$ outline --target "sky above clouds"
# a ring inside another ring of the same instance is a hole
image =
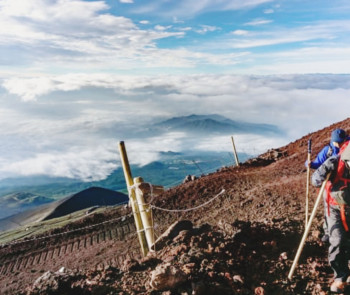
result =
[[[230,139],[218,137],[210,141],[206,138],[195,141],[182,133],[170,133],[148,138],[141,137],[142,130],[154,122],[177,116],[217,113],[233,120],[277,125],[286,132],[283,138],[270,138],[242,135],[238,136],[237,150],[248,152],[264,152],[267,148],[277,147],[348,117],[350,86],[350,2],[343,0],[328,1],[322,0],[301,1],[297,0],[176,0],[100,0],[0,0],[0,179],[14,176],[40,174],[85,179],[103,179],[118,166],[118,142],[125,139],[131,162],[142,164],[158,159],[160,151],[195,149],[231,150]]]

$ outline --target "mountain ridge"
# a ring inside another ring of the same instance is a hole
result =
[[[24,211],[43,204],[52,202],[54,199],[44,196],[28,192],[17,192],[19,191],[2,196],[0,199],[0,208],[1,206],[0,215],[0,219],[10,215],[17,214]]]
[[[193,115],[186,116],[174,117],[157,123],[153,125],[154,127],[168,131],[182,131],[198,133],[209,133],[227,134],[231,132],[238,133],[264,134],[275,135],[279,135],[283,133],[277,126],[271,124],[259,123],[252,123],[241,121],[237,121],[229,119],[223,116],[217,114],[201,115],[191,114]]]

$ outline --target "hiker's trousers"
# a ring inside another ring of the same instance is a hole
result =
[[[340,280],[345,282],[350,274],[348,266],[348,261],[350,257],[350,242],[349,233],[345,231],[341,217],[340,206],[336,205],[329,205],[329,212],[326,213],[326,217],[329,235],[329,244],[330,242],[328,257],[330,266],[331,266],[334,272],[334,280]],[[350,209],[348,206],[345,210],[346,214],[346,221],[349,227],[350,225]]]

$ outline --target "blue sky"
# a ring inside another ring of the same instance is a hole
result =
[[[262,0],[240,1],[122,1],[76,1],[2,0],[0,4],[1,12],[1,56],[3,68],[12,76],[18,69],[29,75],[36,73],[57,74],[77,72],[104,72],[125,74],[212,73],[255,74],[308,73],[346,73],[349,65],[349,52],[350,4],[346,1],[272,1]],[[77,63],[82,64],[79,69]]]
[[[137,129],[166,118],[196,114],[218,113],[231,119],[279,125],[287,136],[278,139],[244,136],[238,138],[237,151],[258,152],[281,145],[348,117],[350,78],[350,2],[343,0],[328,1],[218,0],[151,0],[147,1],[129,0],[88,1],[74,0],[0,0],[0,179],[13,176],[41,174],[86,179],[101,179],[117,167],[118,152],[117,145],[119,140],[127,140],[133,163],[143,164],[159,158],[159,151],[195,149],[231,150],[230,139],[222,138],[198,140],[196,145],[184,134],[170,134],[144,139],[131,136]]]

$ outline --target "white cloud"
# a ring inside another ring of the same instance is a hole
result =
[[[122,3],[134,3],[134,1],[132,0],[119,0],[121,4]]]
[[[37,96],[40,96],[50,92],[55,88],[54,81],[46,77],[38,77],[40,78],[24,79],[26,80],[14,78],[9,80],[7,80],[3,83],[3,87],[7,89],[11,93],[15,94],[21,97],[24,101],[28,101],[35,100]]]
[[[249,155],[258,155],[263,153],[272,148],[277,148],[285,144],[285,138],[271,138],[264,136],[248,134],[235,134],[234,136],[235,146],[237,153],[245,153]],[[230,136],[215,136],[217,137],[203,138],[196,147],[199,150],[204,151],[223,152],[232,151],[233,148],[232,143]],[[212,143],[215,142],[215,145]]]
[[[189,147],[186,143],[187,136],[185,133],[177,132],[169,132],[171,133],[163,134],[158,136],[140,139],[135,138],[128,140],[126,144],[130,163],[138,165],[145,165],[153,161],[157,161],[161,158],[159,152],[170,151],[179,152]]]
[[[178,29],[181,31],[191,31],[192,29],[192,27],[183,27]]]
[[[273,22],[272,20],[256,19],[255,20],[248,22],[247,22],[243,25],[250,26],[258,26],[268,24]]]
[[[117,155],[116,145],[107,145],[105,146],[98,146],[94,148],[90,148],[83,150],[79,148],[72,148],[66,151],[57,153],[39,153],[35,156],[24,160],[7,163],[6,168],[4,167],[0,168],[0,177],[6,175],[26,176],[39,175],[47,175],[55,177],[61,177],[76,178],[85,181],[91,181],[104,179],[108,175],[117,167],[116,161],[112,162],[112,158],[116,159]]]
[[[157,31],[164,31],[172,27],[170,26],[166,26],[156,25],[155,28]]]
[[[349,57],[350,51],[350,47],[345,46],[343,47],[307,47],[302,49],[288,50],[274,54],[272,59],[268,59],[271,57],[271,53],[263,54],[257,54],[254,58],[261,61],[265,60],[268,62],[257,62],[245,73],[249,73],[253,72],[259,74],[274,74],[278,73],[282,74],[297,73],[301,74],[316,73],[321,73],[326,74],[330,73],[339,74],[349,74],[350,61]]]
[[[0,42],[2,46],[0,52],[4,59],[12,54],[8,49],[16,46],[20,53],[12,62],[13,67],[17,64],[28,63],[38,68],[41,72],[46,71],[51,72],[61,68],[70,69],[78,63],[88,69],[100,68],[105,70],[107,64],[112,68],[117,69],[131,67],[134,61],[136,67],[144,62],[143,57],[148,56],[156,66],[162,66],[153,62],[159,60],[155,56],[167,54],[165,52],[159,53],[163,50],[158,51],[154,43],[158,39],[183,36],[185,32],[166,32],[169,27],[163,27],[159,30],[142,30],[135,25],[131,19],[106,13],[108,6],[102,1],[87,2],[83,1],[50,1],[28,0],[25,4],[17,0],[3,0],[0,7]]]
[[[215,26],[201,25],[201,28],[194,31],[198,32],[196,33],[204,34],[208,32],[213,32],[219,30],[219,28]]]
[[[244,36],[249,34],[249,31],[245,30],[236,30],[232,32],[233,35]]]
[[[254,34],[251,32],[248,39],[232,40],[234,44],[234,48],[247,48],[271,45],[283,44],[297,42],[312,41],[325,40],[329,41],[335,39],[337,35],[341,33],[350,28],[350,21],[326,21],[328,22],[316,23],[296,28],[280,28],[270,31],[259,32]]]
[[[168,1],[156,0],[147,3],[140,7],[134,9],[133,12],[141,14],[157,14],[161,13],[164,17],[174,17],[174,16],[183,18],[196,15],[210,11],[228,11],[252,8],[256,7],[265,3],[273,2],[273,0],[247,0],[243,1],[237,0],[230,0],[208,1],[186,0],[179,0],[172,3]]]

